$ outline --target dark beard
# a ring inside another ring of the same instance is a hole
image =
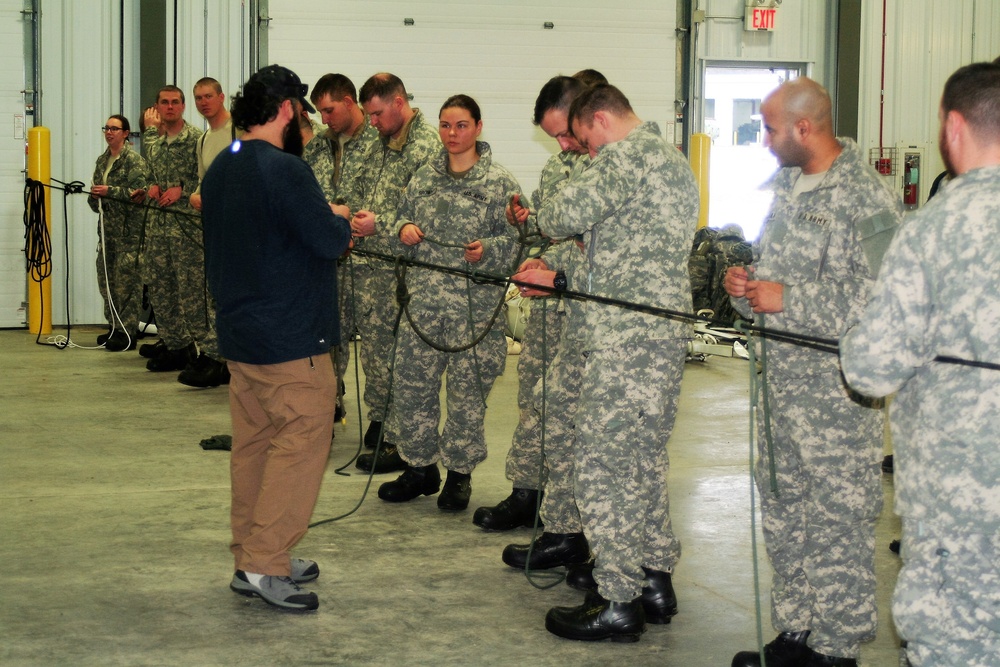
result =
[[[294,117],[284,128],[282,138],[282,151],[301,157],[303,153],[304,148],[302,136],[298,123]]]

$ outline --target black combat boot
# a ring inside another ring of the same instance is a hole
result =
[[[589,545],[583,533],[574,533],[564,534],[544,532],[532,545],[509,545],[502,551],[502,561],[513,568],[524,569],[527,565],[530,570],[550,569],[555,567],[575,565],[587,562],[590,558]]]
[[[165,344],[161,338],[155,343],[146,343],[140,346],[139,347],[139,355],[144,358],[151,359],[158,356],[167,349]]]
[[[132,350],[136,349],[137,333],[133,333],[130,337],[125,331],[120,330],[116,330],[106,339],[104,344],[106,350],[114,352]]]
[[[852,658],[829,656],[812,651],[809,661],[805,663],[805,667],[857,667],[858,663],[856,659]]]
[[[668,624],[673,616],[677,614],[677,601],[672,587],[671,574],[667,572],[653,570],[643,567],[646,576],[640,598],[645,613],[646,621],[653,624]],[[598,587],[593,575],[595,564],[592,560],[582,564],[567,567],[566,582],[573,589],[589,592],[597,592]]]
[[[150,358],[146,365],[147,370],[154,372],[164,372],[184,370],[194,357],[191,345],[180,349],[174,350],[164,347],[161,352],[154,357]]]
[[[610,602],[596,593],[589,593],[581,607],[557,607],[550,609],[546,616],[545,626],[548,631],[563,638],[586,641],[598,641],[608,639],[615,642],[637,642],[645,629],[645,621],[643,607],[639,599],[626,602]]]
[[[509,496],[493,507],[481,507],[476,510],[473,519],[474,524],[488,531],[505,531],[520,527],[533,527],[541,494],[540,492],[532,489],[514,488]]]
[[[646,577],[640,598],[645,614],[647,622],[655,624],[667,624],[671,622],[671,617],[677,614],[677,600],[672,585],[670,572],[652,570],[643,566]]]
[[[441,482],[440,473],[436,464],[418,467],[407,466],[405,471],[394,481],[382,484],[378,491],[378,497],[386,501],[399,503],[410,501],[422,495],[433,495],[439,491]]]
[[[216,387],[223,384],[229,384],[231,377],[226,362],[213,359],[202,353],[187,366],[178,376],[178,382],[187,386],[202,388]]]
[[[383,421],[371,421],[366,431],[363,439],[364,445],[367,449],[375,449],[379,443],[383,441]]]
[[[595,565],[594,560],[590,560],[585,563],[569,566],[567,568],[565,581],[567,585],[574,589],[586,592],[597,592],[598,588],[593,576],[593,572]]]
[[[356,464],[357,468],[366,472],[383,473],[404,470],[407,468],[407,464],[401,457],[395,445],[387,442],[383,442],[377,453],[377,459],[375,453],[363,454],[357,457]]]
[[[814,653],[807,645],[807,640],[810,630],[795,632],[784,632],[778,635],[775,640],[764,646],[767,667],[806,667]],[[735,655],[730,667],[761,667],[761,656],[759,652],[753,651],[743,651]]]
[[[459,511],[467,509],[471,494],[471,475],[448,470],[446,480],[437,501],[438,509],[453,511]]]

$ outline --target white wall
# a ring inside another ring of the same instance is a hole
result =
[[[22,223],[25,157],[25,140],[27,128],[18,136],[15,132],[15,119],[19,114],[27,125],[31,123],[30,118],[25,118],[24,100],[21,91],[26,88],[24,80],[22,0],[0,0],[0,129],[0,236],[0,327],[15,327],[25,323],[25,314],[20,305],[26,300],[25,260],[23,250],[24,227]]]
[[[476,99],[483,111],[483,139],[491,144],[495,159],[513,172],[526,192],[535,189],[543,162],[558,149],[555,142],[531,124],[534,102],[542,85],[552,76],[594,67],[627,95],[641,118],[665,124],[674,118],[675,38],[675,3],[671,0],[632,0],[626,3],[610,3],[605,0],[482,0],[429,0],[402,2],[387,0],[270,0],[269,60],[291,68],[310,86],[325,72],[340,72],[350,77],[358,89],[371,74],[387,70],[401,77],[416,105],[435,121],[442,102],[453,93],[466,93]],[[555,25],[550,31],[542,27],[547,20]],[[413,26],[404,26],[404,18],[413,18]]]
[[[117,0],[42,0],[42,121],[51,131],[53,179],[91,184],[95,161],[107,146],[99,129],[110,114],[123,112],[137,131],[143,107],[153,101],[138,99],[138,2],[125,2],[124,59],[120,58],[121,17]],[[205,75],[219,79],[227,91],[248,75],[248,66],[240,62],[248,19],[242,4],[218,0],[180,0],[176,27],[171,4],[164,30],[171,36],[176,28],[178,37],[177,84],[185,90],[187,102],[186,119],[201,128],[205,126],[192,101],[193,83]],[[52,214],[53,273],[52,278],[53,325],[66,324],[67,271],[70,319],[74,323],[103,323],[103,303],[98,292],[96,267],[97,217],[87,205],[84,194],[69,197],[69,256],[67,260],[62,194],[53,191]],[[120,64],[124,62],[124,109],[121,109]],[[168,37],[168,72],[173,68],[172,37]]]
[[[778,6],[775,31],[746,31],[744,25],[746,0],[692,0],[692,7],[705,13],[704,22],[694,26],[692,32],[695,56],[695,66],[693,112],[693,132],[703,132],[701,124],[703,95],[700,88],[704,65],[752,65],[758,63],[770,63],[802,66],[802,72],[821,83],[834,93],[835,72],[833,67],[835,55],[836,0],[787,0]]]
[[[913,146],[923,154],[920,201],[925,202],[932,180],[944,167],[937,149],[938,125],[937,112],[944,83],[950,74],[963,65],[975,62],[992,60],[1000,55],[1000,0],[913,0],[885,2],[886,17],[885,36],[885,91],[884,106],[880,101],[880,84],[882,73],[882,28],[883,0],[872,0],[863,4],[861,72],[859,98],[859,144],[867,150],[881,146],[898,148],[900,159],[907,148]],[[892,179],[897,190],[902,188],[902,168]]]
[[[665,124],[673,119],[675,56],[675,1],[640,0],[613,4],[602,0],[484,0],[472,3],[455,0],[270,0],[270,60],[292,67],[310,84],[327,71],[343,71],[359,85],[371,74],[384,69],[400,74],[415,98],[433,116],[446,95],[463,91],[476,97],[484,108],[484,138],[492,143],[499,161],[516,173],[526,191],[534,188],[541,165],[557,146],[529,123],[536,92],[550,76],[589,67],[599,69],[626,92],[642,117]],[[887,0],[886,96],[881,130],[885,146],[918,146],[925,151],[924,192],[941,165],[936,149],[938,99],[945,78],[961,64],[1000,56],[1000,0]],[[53,177],[89,183],[95,160],[104,147],[99,128],[109,114],[119,110],[118,0],[43,0],[42,118],[52,131]],[[783,0],[775,33],[745,33],[742,28],[743,0],[691,0],[708,18],[696,31],[697,57],[715,62],[807,62],[813,77],[831,86],[835,0]],[[22,241],[24,143],[12,135],[13,117],[23,111],[22,0],[0,0],[0,117],[7,123],[0,146],[0,326],[15,326],[24,320],[17,310],[25,294]],[[187,91],[203,74],[217,77],[229,94],[248,76],[247,3],[222,0],[179,0],[178,84]],[[96,220],[81,196],[74,196],[70,212],[70,292],[73,323],[93,323],[103,319],[95,272]],[[863,3],[858,142],[866,149],[879,145],[882,0]],[[135,2],[126,2],[125,112],[137,126],[139,112]],[[54,324],[65,322],[66,267],[60,196],[53,198]],[[200,121],[192,104],[187,119]],[[415,26],[403,27],[403,18],[414,18]],[[172,10],[164,30],[173,31]],[[554,30],[543,30],[544,21],[554,22]]]

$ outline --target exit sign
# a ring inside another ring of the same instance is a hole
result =
[[[747,7],[745,17],[745,30],[762,31],[774,31],[775,25],[777,10],[776,8],[769,8]]]

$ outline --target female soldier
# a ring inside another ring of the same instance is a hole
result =
[[[98,345],[103,344],[107,350],[118,351],[135,348],[141,307],[142,284],[137,264],[144,214],[144,208],[129,202],[142,202],[150,175],[147,163],[139,153],[131,150],[128,140],[130,133],[129,121],[123,115],[112,115],[102,129],[108,148],[97,160],[88,203],[95,212],[103,211],[97,261],[99,289],[105,303],[105,316],[109,324],[109,332],[98,337]]]
[[[504,287],[478,284],[469,278],[421,268],[410,268],[404,278],[410,299],[405,313],[410,326],[400,325],[396,356],[392,383],[393,399],[389,420],[398,436],[397,448],[408,466],[399,478],[380,487],[378,497],[390,502],[405,502],[440,489],[439,458],[449,472],[438,501],[439,509],[464,510],[470,501],[472,469],[487,457],[484,431],[485,401],[506,360],[506,342],[501,323],[492,317],[504,293]],[[489,145],[477,140],[483,128],[478,104],[467,95],[455,95],[444,102],[439,115],[439,133],[445,148],[440,155],[419,169],[408,185],[398,212],[396,232],[413,259],[468,271],[508,275],[513,267],[516,230],[506,222],[504,210],[512,195],[521,193],[516,180],[506,169],[493,162]],[[441,379],[447,371],[447,418],[439,434]]]

